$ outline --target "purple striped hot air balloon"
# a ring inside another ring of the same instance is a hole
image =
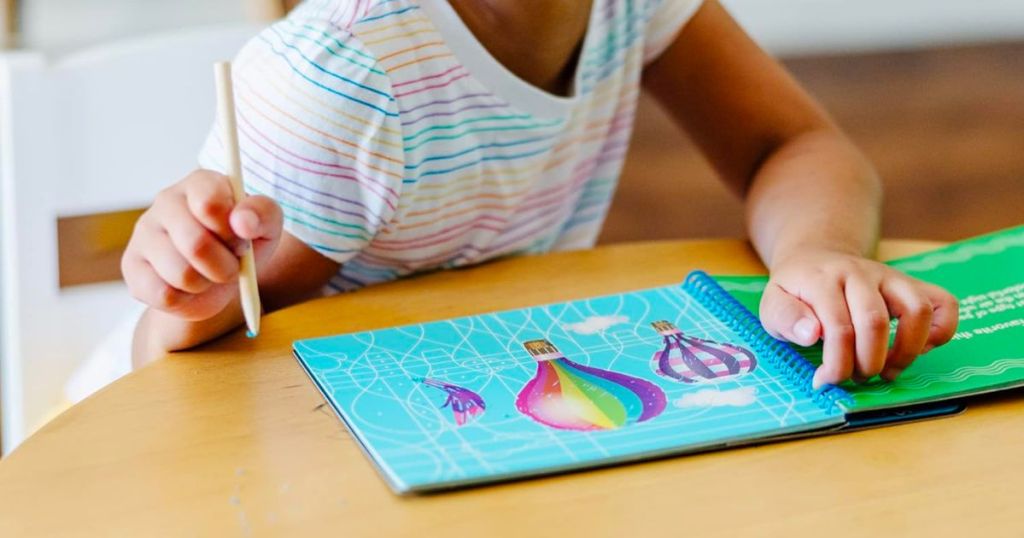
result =
[[[652,369],[659,375],[682,383],[698,383],[714,381],[742,375],[754,371],[757,364],[756,358],[750,350],[736,345],[720,343],[686,335],[671,323],[667,321],[656,321],[651,324],[664,339],[665,347],[653,355],[651,362]]]

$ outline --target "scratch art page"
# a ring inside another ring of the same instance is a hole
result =
[[[682,285],[403,327],[294,342],[294,350],[302,365],[396,491],[413,492],[488,482],[716,448],[844,424],[843,412],[835,402],[845,396],[837,387],[815,392],[810,389],[811,366],[787,347],[765,335],[757,322],[702,273],[695,273]]]

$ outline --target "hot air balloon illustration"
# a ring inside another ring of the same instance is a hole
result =
[[[447,398],[440,408],[450,407],[453,413],[456,424],[462,426],[480,417],[486,409],[485,403],[481,396],[472,390],[432,378],[423,378],[421,382],[428,386],[443,390],[447,393]]]
[[[659,415],[666,408],[666,396],[658,386],[640,378],[579,364],[568,359],[546,339],[524,342],[524,347],[537,362],[536,376],[524,385],[517,398],[516,405],[519,412],[544,425],[555,429],[585,431],[615,429],[629,424],[647,421]]]
[[[671,323],[667,321],[656,321],[651,324],[664,338],[665,345],[664,349],[654,354],[651,363],[653,369],[659,375],[682,383],[698,383],[718,380],[745,374],[755,370],[757,362],[755,356],[750,350],[734,345],[720,343],[686,335]]]

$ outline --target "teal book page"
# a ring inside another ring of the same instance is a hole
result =
[[[807,393],[808,379],[788,379],[794,374],[714,316],[679,285],[471,317],[295,342],[293,348],[302,365],[397,492],[421,491],[508,479],[728,446],[789,433],[841,425],[844,421],[842,410]]]
[[[887,383],[877,378],[863,386],[845,382],[842,386],[854,399],[853,412],[948,399],[1024,385],[1024,227],[1017,227],[951,244],[933,251],[888,262],[892,266],[916,278],[942,286],[959,299],[960,315],[957,333],[951,342],[920,357],[894,382]],[[752,312],[757,312],[761,294],[767,281],[765,277],[732,277],[714,276],[721,286]],[[814,365],[821,362],[821,345],[797,350]]]

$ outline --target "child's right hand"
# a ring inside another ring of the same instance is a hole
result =
[[[238,295],[239,256],[244,253],[245,240],[252,240],[257,269],[270,258],[282,234],[282,212],[276,203],[264,196],[249,196],[236,206],[227,176],[208,170],[196,170],[178,183],[160,192],[152,205],[138,220],[122,260],[121,268],[126,282],[133,296],[152,307],[190,321],[206,320],[221,312]]]

